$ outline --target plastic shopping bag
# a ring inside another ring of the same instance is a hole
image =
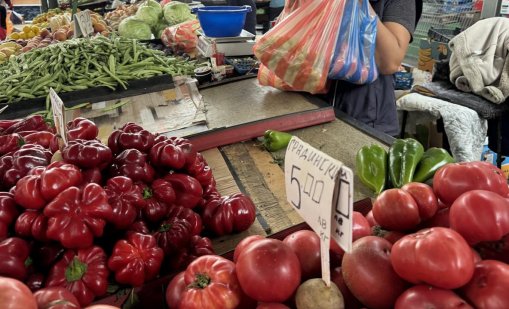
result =
[[[316,0],[305,3],[277,24],[257,42],[254,48],[254,53],[261,63],[271,71],[293,90],[314,93],[322,92],[326,89],[327,78],[339,31],[345,5],[345,0]]]
[[[329,78],[333,79],[344,80],[357,84],[363,84],[370,83],[377,79],[378,75],[378,71],[375,61],[375,45],[377,29],[377,16],[370,13],[369,6],[369,1],[363,0],[361,5],[357,0],[351,0],[346,3],[344,14],[341,25],[341,30],[338,36],[333,58],[329,73]]]
[[[259,67],[257,77],[259,84],[263,86],[270,86],[280,90],[289,91],[295,91],[292,87],[287,84],[281,79],[275,75],[275,73],[270,70],[264,65],[260,63]],[[314,0],[286,0],[285,3],[284,8],[280,15],[275,20],[276,24],[280,22],[305,3],[309,1],[316,1]],[[323,93],[327,92],[327,88],[323,87],[325,88],[316,90],[317,93]]]
[[[200,28],[200,24],[198,20],[189,21],[165,28],[161,35],[161,39],[164,45],[172,48],[176,51],[186,52],[190,52],[194,51],[197,45],[198,39],[196,32]]]

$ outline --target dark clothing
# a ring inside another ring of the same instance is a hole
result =
[[[361,85],[357,85],[344,81],[338,81],[332,84],[333,106],[356,119],[378,130],[393,136],[397,136],[400,132],[395,101],[394,86],[394,80],[392,75],[379,75],[378,79],[371,84]],[[370,3],[382,22],[395,22],[404,26],[411,35],[414,31],[422,9],[422,0],[415,0],[415,2],[407,0],[377,0]]]
[[[227,0],[227,5],[230,6],[242,6],[246,5],[251,6],[251,12],[248,12],[246,18],[245,23],[243,29],[253,34],[256,34],[256,5],[254,1],[255,0]]]
[[[6,25],[7,11],[5,7],[0,5],[0,27],[3,27],[1,28],[6,29],[7,27]]]

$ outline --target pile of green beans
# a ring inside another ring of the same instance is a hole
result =
[[[149,78],[157,75],[168,74],[172,76],[191,75],[196,66],[194,62],[178,58],[166,57],[163,52],[150,49],[135,40],[118,37],[107,38],[100,36],[90,39],[73,39],[57,44],[50,45],[46,48],[36,49],[12,58],[0,67],[0,103],[12,103],[23,100],[47,96],[50,86],[57,92],[64,92],[87,89],[93,87],[104,86],[114,90],[119,86],[127,90],[129,80]]]

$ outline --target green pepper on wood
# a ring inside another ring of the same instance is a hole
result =
[[[293,136],[293,135],[289,134],[289,133],[272,130],[267,130],[264,134],[263,143],[266,148],[271,152],[277,151],[286,148],[290,141]]]
[[[357,152],[356,159],[356,173],[363,184],[372,190],[377,194],[379,194],[384,190],[386,182],[387,162],[387,150],[376,144],[369,146],[364,146]]]
[[[424,148],[422,144],[416,140],[411,138],[405,139],[397,139],[391,146],[389,150],[389,174],[393,187],[400,188],[407,183],[412,182],[415,170],[424,153]]]
[[[415,182],[424,182],[433,177],[436,171],[443,166],[449,163],[455,162],[454,158],[450,155],[448,151],[442,148],[432,147],[427,150],[424,154],[417,167],[413,180]]]

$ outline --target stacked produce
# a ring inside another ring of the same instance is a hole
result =
[[[49,26],[49,19],[55,16],[60,15],[67,13],[71,14],[73,10],[69,9],[63,10],[59,8],[54,8],[56,9],[50,9],[46,12],[38,15],[32,20],[32,25],[37,26],[42,29],[43,28],[48,28]]]
[[[385,149],[376,144],[362,147],[358,152],[356,156],[356,173],[363,184],[377,194],[388,188],[399,188],[408,183],[413,181],[418,182],[425,182],[430,179],[432,179],[434,174],[438,169],[446,164],[455,162],[452,157],[445,149],[432,147],[425,151],[421,143],[416,140],[411,138],[405,139],[397,139],[391,146],[388,154]]]
[[[127,5],[129,4],[123,4],[118,7],[113,11],[109,12],[105,14],[104,18],[108,25],[114,30],[118,30],[118,27],[121,21],[130,16],[131,16],[135,15],[138,9],[139,5],[139,3],[135,4]]]
[[[232,262],[216,255],[200,257],[190,264],[186,270],[173,278],[166,291],[166,298],[170,308],[203,308],[205,303],[220,302],[221,308],[314,308],[397,308],[509,308],[509,245],[509,188],[501,170],[488,163],[473,162],[469,163],[449,163],[438,169],[433,179],[434,188],[422,183],[410,182],[401,187],[384,191],[379,195],[367,217],[357,211],[353,213],[353,247],[351,252],[346,253],[332,240],[330,249],[332,286],[327,289],[323,281],[314,279],[320,277],[320,237],[312,231],[302,230],[288,235],[283,241],[256,236],[247,237],[237,245]],[[226,290],[219,295],[211,293],[215,285],[220,285]],[[207,296],[198,299],[194,296],[200,293]]]
[[[195,67],[194,63],[176,58],[165,57],[161,51],[152,50],[138,43],[134,40],[116,37],[110,39],[101,36],[90,39],[72,39],[60,44],[51,45],[45,48],[35,49],[10,59],[11,60],[0,68],[0,102],[12,103],[20,100],[46,96],[51,86],[58,92],[62,92],[85,89],[92,87],[103,86],[113,89],[118,87],[127,88],[129,80],[145,78],[163,74],[178,75],[184,75],[191,74]]]
[[[79,117],[67,123],[67,144],[60,148],[52,127],[39,116],[32,116],[22,120],[0,122],[1,131],[0,142],[0,180],[4,192],[0,192],[0,276],[21,280],[33,291],[51,287],[62,287],[70,291],[82,308],[106,294],[109,281],[125,287],[136,287],[163,274],[183,269],[199,256],[214,254],[210,239],[202,236],[204,231],[211,235],[224,235],[247,230],[255,219],[255,206],[249,197],[240,193],[222,197],[215,187],[215,180],[211,170],[203,156],[194,150],[192,144],[186,139],[154,135],[136,124],[128,123],[111,134],[106,145],[97,140],[98,129],[93,122]],[[25,263],[32,258],[33,264]]]
[[[14,32],[10,34],[7,38],[7,40],[13,40],[24,39],[22,40],[30,39],[34,37],[39,34],[41,30],[38,26],[34,25],[28,25],[24,26],[21,32]]]
[[[153,0],[148,0],[139,6],[134,16],[131,16],[123,19],[120,23],[118,27],[119,34],[124,37],[142,40],[149,40],[154,37],[158,39],[161,38],[162,31],[167,27],[195,19],[188,5],[177,1],[173,1],[167,4],[162,9],[160,4]]]
[[[0,43],[0,64],[1,64],[9,60],[9,58],[16,55],[21,53],[22,47],[22,46],[14,42],[3,42],[5,43]]]

